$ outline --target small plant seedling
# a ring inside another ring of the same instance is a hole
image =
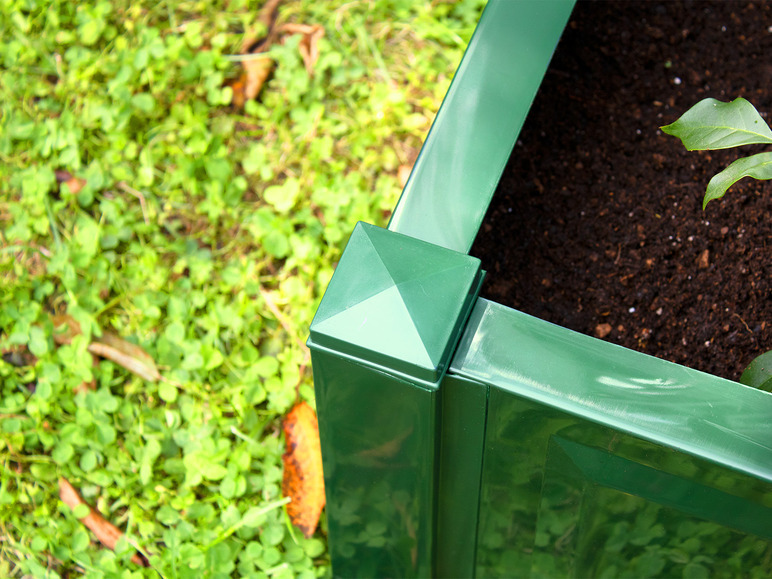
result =
[[[740,97],[731,102],[725,103],[712,98],[704,99],[691,108],[672,124],[661,127],[662,132],[678,137],[688,150],[711,150],[731,148],[751,144],[772,144],[772,131],[751,103]],[[711,200],[722,198],[730,186],[746,176],[761,180],[772,179],[772,152],[765,152],[738,159],[710,180],[703,201],[703,211]],[[740,382],[746,385],[772,392],[772,351],[768,351],[755,358],[741,375]]]
[[[740,97],[729,103],[725,103],[712,98],[704,99],[691,108],[672,124],[661,127],[662,132],[678,137],[688,150],[712,150],[729,148],[752,144],[772,144],[772,131],[750,102]],[[722,198],[730,186],[746,176],[761,180],[772,179],[772,152],[765,152],[738,159],[712,178],[707,187],[703,202],[703,210],[711,200]]]

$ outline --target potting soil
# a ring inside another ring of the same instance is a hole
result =
[[[772,2],[722,1],[579,2],[564,33],[513,153],[471,254],[481,258],[488,275],[483,296],[563,326],[684,365],[735,380],[754,357],[772,347],[772,181],[741,180],[703,212],[702,201],[708,180],[737,157],[772,149],[758,146],[710,152],[686,152],[679,140],[659,130],[706,96],[729,102],[740,95],[750,101],[768,122],[772,111]]]

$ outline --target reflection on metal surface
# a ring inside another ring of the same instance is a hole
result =
[[[487,386],[454,376],[446,376],[439,391],[441,415],[440,468],[438,480],[437,553],[435,560],[435,577],[473,577],[476,545],[474,538],[478,522],[478,502],[484,450],[484,442],[488,392]]]
[[[452,375],[478,381],[489,388],[475,570],[478,576],[504,577],[691,576],[771,576],[772,568],[772,395],[567,330],[480,298],[449,369]]]
[[[327,497],[327,514],[330,550],[335,577],[418,577],[431,575],[434,537],[434,500],[437,436],[437,393],[421,388],[369,366],[312,345],[313,367]]]
[[[452,371],[459,375],[496,385],[512,393],[616,429],[687,452],[772,482],[772,395],[723,379],[591,338],[482,299],[477,304],[452,365]]]
[[[424,383],[434,389],[446,369],[453,348],[458,340],[463,322],[467,319],[482,282],[479,259],[364,223],[357,223],[310,328],[311,339],[316,345],[340,351]]]
[[[471,247],[494,191],[576,0],[491,0],[487,6],[419,156],[390,222],[389,229],[464,253]]]
[[[601,577],[770,576],[772,569],[772,486],[768,481],[607,426],[542,401],[514,393],[516,389],[490,384],[480,497],[475,573],[481,577]]]

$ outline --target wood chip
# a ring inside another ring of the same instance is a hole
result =
[[[699,269],[705,269],[709,267],[709,250],[705,249],[700,255],[697,260],[697,265]]]
[[[612,330],[612,326],[606,322],[602,324],[598,324],[595,329],[595,336],[599,338],[604,338],[610,334]]]

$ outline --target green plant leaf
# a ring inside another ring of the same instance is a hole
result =
[[[742,384],[767,391],[772,391],[772,349],[756,357],[746,368],[739,379]]]
[[[705,99],[697,103],[672,124],[660,127],[664,133],[678,137],[688,150],[711,150],[728,148],[750,144],[772,144],[772,132],[751,103],[740,97],[731,102],[725,103],[712,98]]]
[[[739,180],[745,177],[751,177],[761,180],[765,180],[772,179],[772,153],[766,152],[738,159],[732,163],[725,169],[713,177],[709,183],[706,192],[703,202],[703,209],[706,207],[709,201],[723,197],[728,188]]]

